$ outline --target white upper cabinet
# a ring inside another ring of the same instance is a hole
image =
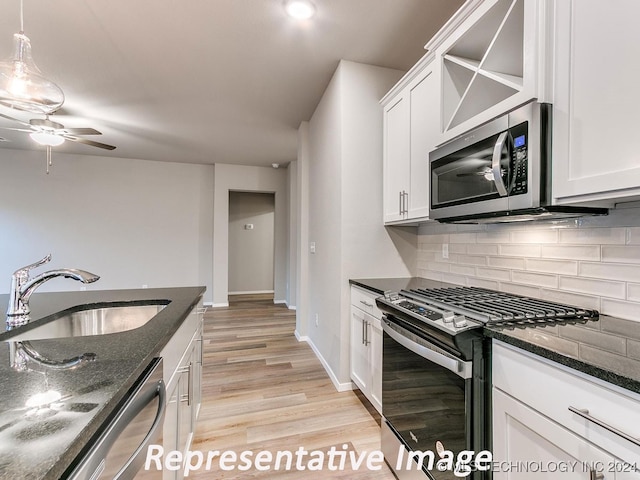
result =
[[[405,206],[410,184],[410,160],[409,145],[410,141],[409,124],[409,102],[403,91],[399,96],[395,97],[384,109],[383,127],[384,131],[383,141],[384,147],[383,157],[384,167],[384,223],[398,221],[406,218]]]
[[[429,153],[437,144],[439,137],[439,127],[438,116],[440,100],[438,84],[439,76],[431,56],[424,59],[405,76],[392,92],[383,99],[384,125],[384,223],[401,223],[405,221],[427,220],[429,213],[429,186],[430,182],[429,163]]]
[[[640,31],[637,20],[640,16],[640,2],[636,0],[556,0],[554,13],[555,55],[554,64],[553,147],[553,193],[556,203],[600,202],[606,205],[640,198],[640,161],[637,144],[639,119],[640,92],[638,81],[640,74]]]
[[[545,16],[546,0],[486,0],[482,2],[467,2],[478,5],[468,16],[436,49],[436,57],[442,69],[441,93],[440,144],[464,133],[533,99],[545,100],[546,77],[544,55],[547,40]]]

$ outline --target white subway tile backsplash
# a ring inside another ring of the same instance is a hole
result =
[[[456,264],[451,264],[450,268],[450,272],[453,274],[461,275],[465,276],[472,277],[476,276],[476,268],[474,267]]]
[[[626,243],[630,245],[640,245],[640,227],[631,227],[627,229]]]
[[[627,263],[640,264],[640,246],[602,246],[602,260],[606,262]]]
[[[500,245],[499,251],[501,255],[506,256],[529,257],[540,257],[541,253],[541,247],[537,245],[513,245],[507,244],[505,245]]]
[[[450,264],[448,263],[434,262],[428,262],[426,265],[426,269],[431,271],[438,272],[449,272],[450,270]]]
[[[468,286],[490,289],[495,290],[500,290],[500,286],[498,282],[481,279],[475,278],[468,278]]]
[[[509,282],[511,279],[511,275],[509,270],[503,269],[490,268],[482,267],[476,267],[476,273],[477,277],[482,278],[491,279],[496,281],[505,282]]]
[[[437,235],[421,235],[419,241],[418,240],[419,245],[438,244],[446,243],[450,243],[450,235],[446,234],[441,234]]]
[[[471,255],[497,255],[499,250],[498,245],[486,244],[473,244],[467,246],[467,253]]]
[[[435,272],[427,270],[418,270],[418,273],[420,277],[431,280],[438,281],[442,281],[442,276],[444,275],[440,272]]]
[[[517,244],[554,244],[558,242],[558,230],[516,230],[510,232],[510,242]]]
[[[598,310],[601,308],[599,296],[585,295],[569,292],[560,291],[556,289],[552,290],[543,289],[541,292],[541,298],[551,301],[565,304],[578,306],[589,309]]]
[[[516,271],[512,271],[512,281],[516,283],[526,284],[527,285],[544,287],[551,288],[557,288],[558,284],[558,277],[555,275],[542,274]]]
[[[476,243],[476,233],[459,233],[455,234],[451,234],[449,239],[449,243],[458,243],[471,244]]]
[[[580,260],[593,261],[599,261],[601,257],[600,252],[601,246],[592,245],[594,246],[542,246],[541,255],[544,258]]]
[[[467,252],[467,245],[465,244],[458,244],[452,243],[450,244],[449,245],[449,253],[452,254],[466,254]]]
[[[526,259],[526,270],[530,271],[546,273],[551,273],[569,275],[577,275],[578,271],[578,261],[557,260],[537,259]]]
[[[626,290],[624,282],[619,282],[599,280],[574,277],[559,277],[559,288],[562,290],[572,291],[585,294],[589,294],[612,298],[624,299]]]
[[[456,275],[448,273],[443,273],[442,276],[442,281],[458,285],[467,285],[467,278],[464,276],[460,275]]]
[[[582,277],[587,277],[614,280],[636,282],[640,282],[640,267],[633,265],[629,265],[610,263],[602,263],[580,262],[578,275]]]
[[[636,321],[640,321],[640,303],[630,302],[603,298],[600,313],[625,319]]]
[[[484,232],[480,232],[476,234],[476,239],[477,243],[509,243],[510,239],[509,231],[501,229],[502,230],[497,230]]]
[[[630,320],[640,321],[640,226],[620,226],[634,223],[606,224],[576,222],[567,228],[541,224],[493,225],[462,229],[421,229],[418,240],[417,271],[419,276],[450,283],[502,290],[517,294],[598,310],[602,313]],[[442,246],[449,243],[449,258],[442,258]]]
[[[509,283],[503,283],[501,286],[503,291],[514,294],[528,297],[537,298],[541,298],[541,293],[540,288],[528,286]]]
[[[640,302],[640,284],[636,284],[630,283],[627,287],[627,300],[633,301],[636,302]]]
[[[565,244],[587,244],[591,245],[612,244],[625,245],[626,228],[587,228],[585,229],[563,229],[558,231],[559,235],[559,242]]]
[[[525,270],[525,259],[521,258],[509,257],[488,257],[488,265],[493,267],[506,268],[514,270]]]
[[[458,255],[457,259],[457,263],[461,264],[478,265],[487,265],[487,258],[484,256],[459,255]]]

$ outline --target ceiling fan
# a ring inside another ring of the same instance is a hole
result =
[[[0,113],[0,117],[16,122],[26,128],[0,127],[4,129],[29,133],[31,138],[36,142],[46,147],[47,156],[46,161],[46,173],[49,174],[49,167],[52,165],[51,152],[52,147],[61,145],[66,140],[108,150],[113,150],[117,147],[103,143],[84,138],[81,136],[90,135],[101,135],[101,132],[92,128],[66,128],[60,123],[51,120],[47,114],[44,119],[35,118],[28,121],[23,121],[4,114]]]
[[[44,120],[35,118],[26,122],[0,113],[0,117],[17,122],[27,128],[0,127],[4,129],[30,133],[30,136],[37,142],[43,145],[52,146],[56,146],[61,144],[66,140],[84,144],[108,150],[113,150],[117,147],[83,138],[84,135],[101,135],[101,132],[92,128],[66,128],[60,123],[50,120],[47,114]]]

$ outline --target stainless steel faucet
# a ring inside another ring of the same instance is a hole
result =
[[[7,313],[7,328],[23,325],[29,322],[29,316],[30,312],[29,301],[31,294],[41,285],[52,278],[61,277],[69,278],[86,283],[93,283],[101,277],[86,271],[75,269],[58,269],[45,272],[31,279],[29,277],[29,271],[44,264],[51,260],[51,253],[39,261],[21,268],[14,272],[12,278],[9,302]]]

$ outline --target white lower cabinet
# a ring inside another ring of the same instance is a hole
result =
[[[617,430],[635,438],[640,437],[640,398],[631,392],[627,394],[619,388],[564,367],[518,349],[494,342],[492,358],[492,413],[494,469],[493,478],[497,480],[534,478],[538,480],[546,479],[623,480],[640,480],[640,447],[612,430]],[[604,427],[574,412],[572,408],[587,413],[609,427]]]
[[[371,314],[364,311],[356,305],[360,305],[364,307],[371,306],[371,311],[379,311],[375,306],[375,296],[366,293],[360,289],[352,287],[351,323],[350,328],[351,335],[350,344],[350,372],[352,381],[379,412],[383,411],[381,398],[382,390],[382,333],[380,319]]]
[[[167,390],[167,401],[162,443],[165,456],[169,452],[178,451],[183,453],[190,449],[192,440],[194,435],[202,397],[201,385],[202,369],[202,354],[203,314],[205,310],[200,304],[190,314],[171,340],[163,350],[162,354],[164,361],[164,379]],[[163,480],[173,480],[182,479],[184,469],[172,470],[163,468]]]
[[[493,389],[493,407],[494,411],[493,428],[494,480],[505,479],[557,479],[560,475],[563,480],[581,480],[595,478],[607,479],[616,477],[605,475],[606,467],[614,463],[614,458],[595,446],[549,419],[530,407],[498,390]],[[595,476],[601,469],[604,476],[599,477]]]

